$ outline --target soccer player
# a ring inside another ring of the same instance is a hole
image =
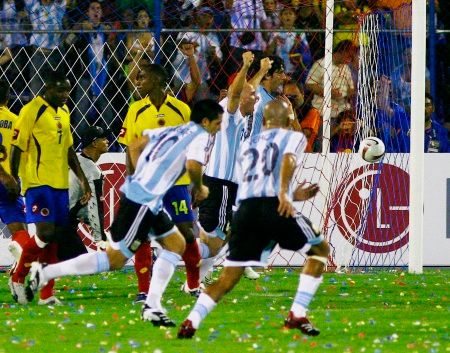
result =
[[[245,134],[245,138],[252,137],[260,133],[263,127],[263,110],[266,104],[278,96],[283,92],[281,90],[282,86],[287,79],[287,77],[284,71],[284,67],[283,60],[277,56],[268,56],[271,61],[271,66],[270,70],[266,72],[260,69],[257,74],[248,82],[255,87],[258,99],[258,102],[255,107],[255,112],[252,119],[248,120],[247,129]]]
[[[27,231],[24,209],[24,203],[22,198],[19,194],[19,187],[17,181],[10,175],[9,156],[10,148],[13,137],[15,125],[17,121],[18,117],[8,109],[7,105],[10,93],[10,84],[5,80],[0,80],[0,218],[3,223],[6,224],[8,229],[11,234],[11,242],[8,247],[16,262],[18,261],[24,245],[29,239],[29,235]],[[14,265],[10,272],[11,276],[14,271]],[[9,286],[12,286],[11,277],[10,279]],[[11,287],[11,291],[14,297],[14,292]]]
[[[36,97],[21,109],[16,127],[11,150],[11,175],[18,181],[18,174],[22,152],[27,152],[26,162],[21,175],[22,189],[26,202],[26,222],[36,224],[36,235],[28,240],[25,245],[16,269],[12,277],[12,285],[17,296],[19,304],[27,304],[30,293],[25,293],[24,280],[29,271],[29,264],[38,258],[44,262],[56,262],[56,237],[66,229],[68,217],[68,200],[69,166],[80,180],[83,192],[82,203],[86,203],[91,198],[91,191],[87,180],[80,166],[74,150],[72,146],[73,140],[70,128],[70,117],[68,108],[66,104],[71,86],[69,81],[64,74],[58,71],[50,72],[45,81],[44,94]],[[59,304],[58,300],[53,294],[53,283],[49,283],[46,291],[41,291],[41,296],[39,304]]]
[[[202,280],[206,274],[212,267],[219,252],[227,239],[226,230],[231,218],[236,198],[236,194],[238,186],[234,170],[237,151],[241,140],[242,132],[249,117],[253,115],[255,104],[257,100],[255,93],[255,88],[246,81],[248,71],[254,60],[253,52],[246,52],[242,54],[243,64],[228,91],[228,96],[220,103],[225,111],[221,129],[216,138],[212,153],[203,177],[204,182],[210,191],[209,197],[199,205],[199,223],[201,227],[200,236],[202,240],[200,244],[201,249],[202,261],[200,268],[200,279]],[[270,70],[271,62],[269,58],[263,58],[260,63],[261,70],[266,73]],[[249,267],[245,271],[247,276],[251,279],[259,278],[259,274]]]
[[[109,131],[97,126],[90,126],[80,133],[82,146],[82,152],[77,156],[81,167],[88,180],[91,189],[93,194],[87,203],[81,203],[83,193],[80,182],[76,175],[71,170],[69,173],[69,229],[63,240],[58,242],[58,256],[59,260],[66,260],[77,256],[87,252],[86,248],[78,234],[78,226],[80,219],[85,224],[89,225],[94,240],[99,250],[106,250],[106,237],[103,225],[104,221],[103,202],[103,176],[101,170],[97,164],[100,156],[108,151],[109,145],[108,137]]]
[[[166,126],[175,126],[188,123],[190,119],[190,109],[187,104],[167,94],[165,90],[169,77],[166,71],[162,66],[155,64],[142,64],[137,78],[136,87],[142,99],[134,103],[130,107],[124,122],[118,141],[123,144],[128,146],[133,139],[141,135],[145,129],[154,129]],[[170,188],[164,198],[164,207],[186,240],[186,253],[182,255],[186,266],[188,291],[197,296],[199,292],[199,272],[200,252],[193,231],[193,225],[194,217],[188,187],[190,181],[187,174],[183,174],[174,186]],[[150,284],[150,271],[152,259],[150,243],[146,240],[135,254],[135,270],[138,280],[138,294],[134,303],[143,303]],[[130,176],[134,171],[130,164],[130,157],[127,148],[127,171]]]
[[[244,267],[250,265],[262,265],[277,243],[283,248],[295,251],[302,249],[307,251],[308,257],[302,272],[297,292],[288,317],[285,322],[285,327],[298,329],[305,334],[314,336],[319,334],[306,317],[307,308],[322,280],[322,275],[329,251],[328,245],[318,230],[300,213],[296,213],[292,201],[303,201],[315,196],[319,188],[315,184],[307,186],[304,182],[296,188],[291,187],[294,172],[299,165],[301,156],[306,145],[306,140],[303,134],[288,130],[290,109],[285,101],[278,99],[268,103],[264,109],[265,128],[260,134],[247,141],[241,146],[237,160],[237,169],[242,181],[238,190],[237,200],[239,207],[232,220],[232,233],[229,245],[229,254],[224,264],[224,268],[217,282],[207,288],[199,297],[195,306],[181,326],[177,338],[191,338],[207,314],[213,310],[219,300],[237,284],[244,271]]]
[[[127,177],[121,189],[123,193],[118,214],[110,229],[111,235],[110,244],[105,252],[95,252],[81,255],[76,258],[54,265],[44,266],[36,262],[32,265],[29,284],[30,290],[35,291],[49,280],[66,275],[84,275],[122,268],[147,238],[150,230],[153,237],[163,248],[154,264],[152,278],[146,301],[141,313],[141,318],[145,321],[150,321],[156,326],[174,326],[174,322],[167,317],[161,303],[162,296],[185,249],[185,240],[178,229],[163,210],[163,199],[165,194],[176,182],[186,168],[193,184],[192,193],[195,202],[200,202],[208,196],[208,189],[202,182],[202,167],[206,164],[214,142],[214,135],[220,128],[223,110],[217,102],[208,99],[200,101],[194,105],[190,123],[173,127],[144,130],[143,135],[129,145],[130,166],[135,170],[134,174]]]

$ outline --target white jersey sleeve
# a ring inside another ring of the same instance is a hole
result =
[[[188,147],[186,154],[186,160],[194,160],[198,162],[203,165],[205,165],[208,163],[215,140],[215,136],[209,134],[205,132],[200,134],[192,141]]]

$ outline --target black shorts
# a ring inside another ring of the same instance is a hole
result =
[[[156,215],[151,212],[147,206],[136,203],[124,197],[120,200],[119,211],[110,229],[112,241],[115,243],[112,247],[117,250],[121,250],[126,257],[131,257],[138,248],[142,242],[148,240],[150,232],[153,236],[160,237],[166,235],[174,230],[174,225],[167,214],[162,210]]]
[[[206,232],[211,233],[218,229],[224,234],[228,225],[231,221],[233,213],[233,209],[232,208],[235,203],[238,185],[230,181],[220,179],[203,175],[203,183],[209,188],[209,194],[208,198],[201,202],[199,206],[199,223]]]
[[[229,244],[229,253],[225,266],[265,265],[268,257],[277,243],[281,248],[296,251],[301,249],[308,243],[312,245],[318,244],[324,239],[320,233],[312,224],[309,219],[298,213],[296,217],[290,217],[288,218],[280,216],[277,210],[279,203],[278,198],[273,197],[269,198],[253,198],[242,201],[238,210],[233,216],[231,238]]]

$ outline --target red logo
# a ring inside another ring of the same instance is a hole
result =
[[[124,137],[126,133],[126,131],[127,129],[123,127],[122,127],[119,134],[119,137]]]
[[[126,172],[126,168],[124,164],[118,163],[103,163],[99,165],[101,169],[104,174],[104,182],[103,189],[104,203],[103,201],[104,209],[104,228],[108,229],[112,223],[114,219],[119,207],[120,193],[120,189],[125,179]]]
[[[334,196],[336,203],[334,210],[334,216],[341,234],[350,242],[363,251],[374,253],[385,253],[394,251],[399,249],[408,243],[409,227],[409,175],[403,170],[393,165],[387,164],[370,164],[370,165],[356,169],[341,182]]]
[[[13,135],[12,139],[15,140],[17,140],[19,134],[19,130],[18,129],[14,129]]]

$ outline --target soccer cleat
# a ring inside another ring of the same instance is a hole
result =
[[[244,274],[245,277],[252,280],[255,280],[260,278],[260,274],[254,271],[252,267],[245,267]]]
[[[39,299],[38,304],[39,305],[57,306],[59,306],[63,305],[61,301],[57,298],[55,296],[51,296],[51,297],[44,299]]]
[[[10,276],[8,283],[13,299],[18,303],[23,305],[28,303],[33,300],[34,294],[27,289],[23,283],[13,282],[11,277]]]
[[[28,281],[28,285],[27,288],[30,292],[35,293],[40,289],[47,284],[47,280],[45,278],[43,270],[44,268],[47,264],[42,264],[38,262],[33,262],[30,269],[30,277]]]
[[[196,330],[193,326],[191,321],[187,319],[181,324],[177,336],[177,338],[182,339],[189,339],[193,337],[196,331]]]
[[[199,287],[192,289],[189,288],[187,282],[186,282],[181,286],[180,290],[194,297],[198,298],[202,292],[204,288],[203,289],[201,284]]]
[[[146,300],[147,296],[147,293],[141,292],[137,294],[135,299],[133,303],[134,304],[144,304]]]
[[[157,327],[161,326],[168,327],[175,327],[175,323],[162,311],[158,309],[152,309],[149,305],[145,304],[141,312],[141,319],[144,321],[148,321],[152,322],[153,326],[157,326]]]
[[[298,329],[304,334],[310,336],[316,336],[320,334],[320,331],[312,325],[310,321],[305,317],[296,318],[291,310],[285,322],[285,323],[284,327],[290,329]]]

